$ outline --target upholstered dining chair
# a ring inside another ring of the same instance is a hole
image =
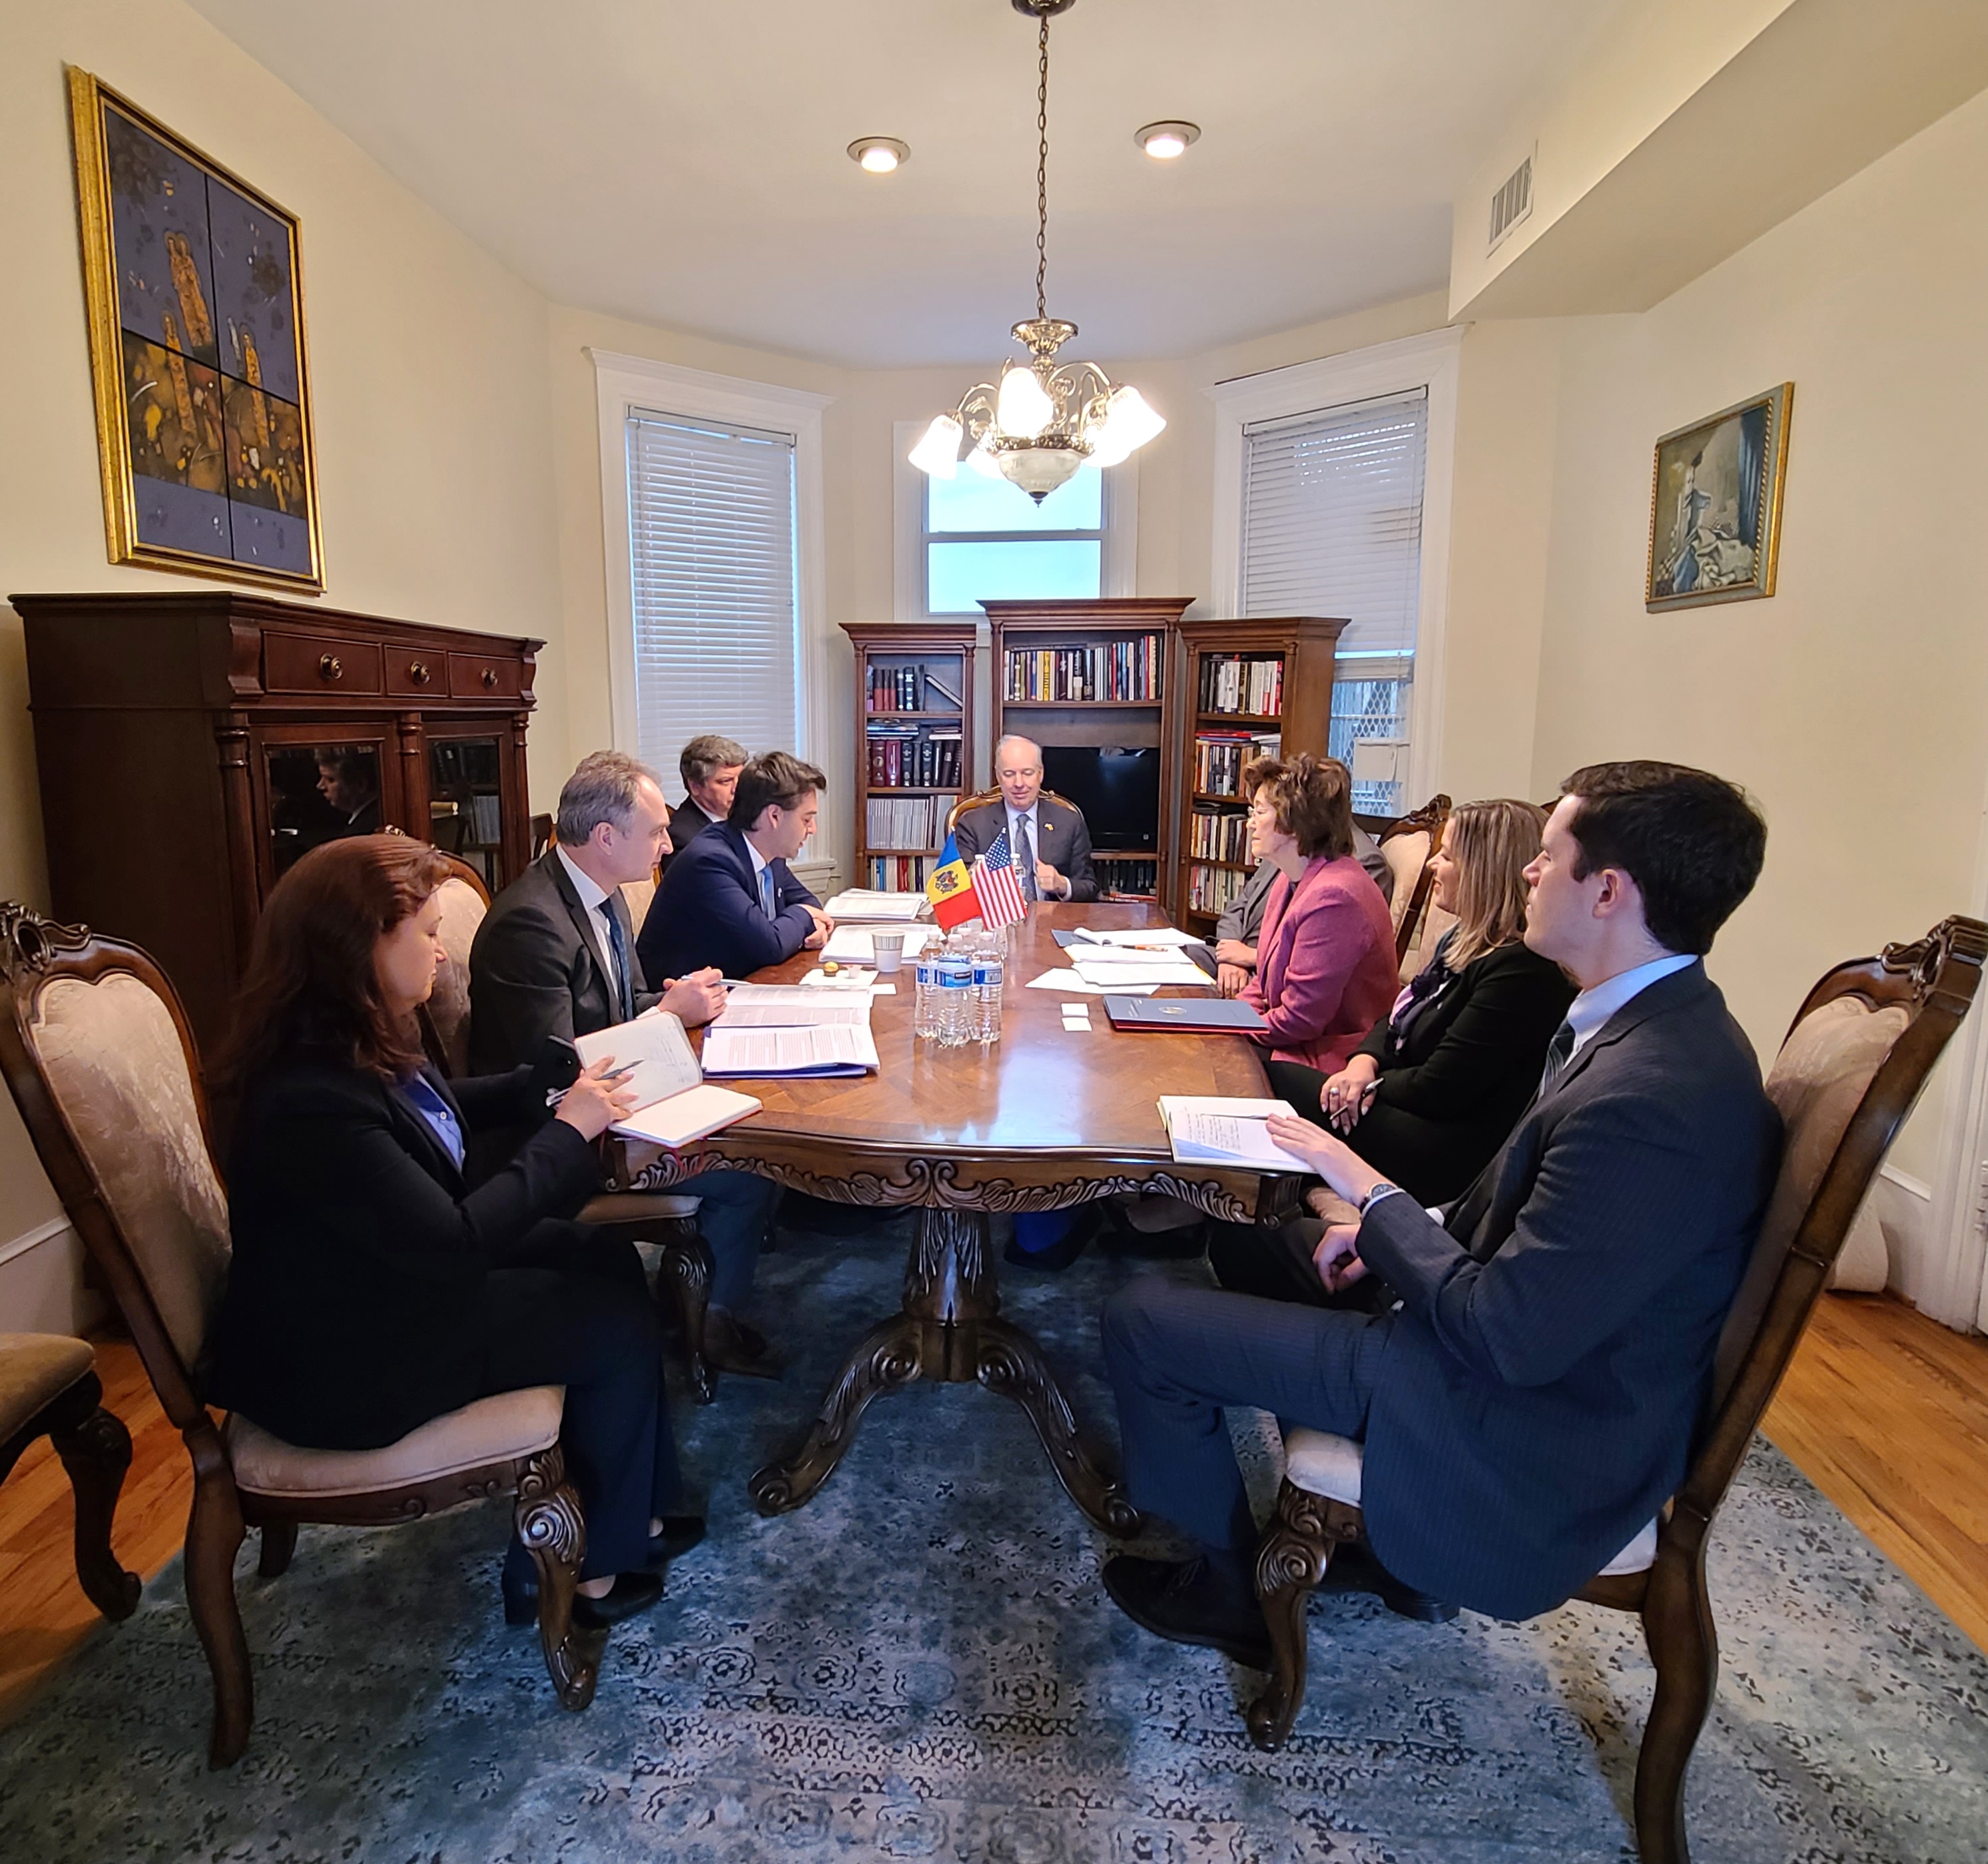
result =
[[[74,1497],[74,1555],[78,1579],[86,1595],[105,1618],[122,1621],[134,1611],[143,1588],[139,1576],[120,1567],[111,1550],[110,1534],[117,1502],[132,1455],[130,1436],[121,1420],[106,1409],[90,1343],[73,1336],[31,1334],[0,1334],[0,1481],[4,1481],[25,1451],[42,1436],[48,1436],[69,1479]]]
[[[1946,920],[1919,941],[1834,967],[1807,995],[1767,1077],[1767,1088],[1785,1125],[1782,1164],[1754,1253],[1717,1347],[1712,1409],[1681,1487],[1660,1519],[1650,1524],[1576,1596],[1591,1604],[1638,1613],[1657,1676],[1640,1750],[1633,1800],[1636,1838],[1644,1864],[1689,1864],[1682,1795],[1686,1767],[1715,1693],[1718,1646],[1704,1565],[1709,1527],[1794,1351],[1848,1229],[1886,1152],[1976,993],[1988,948],[1988,924],[1958,916]],[[1335,1546],[1362,1538],[1361,1445],[1324,1432],[1293,1428],[1286,1437],[1286,1470],[1273,1520],[1259,1545],[1255,1578],[1270,1630],[1275,1667],[1270,1683],[1246,1711],[1251,1740],[1268,1751],[1283,1744],[1303,1700],[1307,1668],[1306,1595],[1323,1579]]]
[[[1452,805],[1449,796],[1439,793],[1418,809],[1398,818],[1357,815],[1355,821],[1376,840],[1394,876],[1389,906],[1395,930],[1397,961],[1405,982],[1413,973],[1408,963],[1412,951],[1416,952],[1415,969],[1419,969],[1422,955],[1415,949],[1432,895],[1433,879],[1428,864]]]
[[[572,1626],[571,1603],[586,1540],[580,1500],[566,1479],[559,1439],[563,1389],[545,1385],[478,1400],[375,1451],[319,1451],[286,1444],[237,1413],[218,1426],[199,1396],[202,1354],[228,1273],[228,1221],[196,1048],[177,993],[148,956],[135,946],[53,922],[11,902],[0,908],[0,1064],[39,1156],[129,1329],[164,1412],[186,1442],[195,1480],[184,1559],[189,1611],[212,1673],[215,1702],[208,1763],[230,1765],[245,1749],[252,1719],[252,1678],[232,1578],[235,1556],[248,1527],[261,1530],[261,1573],[273,1578],[289,1565],[299,1524],[395,1524],[496,1494],[515,1494],[516,1531],[539,1568],[540,1636],[546,1664],[561,1703],[576,1710],[591,1701],[604,1638]]]
[[[633,1240],[652,1244],[661,1250],[661,1274],[681,1318],[685,1338],[689,1383],[698,1402],[709,1403],[715,1396],[715,1376],[702,1353],[703,1334],[713,1264],[710,1252],[696,1226],[699,1201],[694,1195],[629,1192],[600,1193],[576,1213],[580,1221],[624,1227]],[[489,909],[489,899],[473,868],[450,856],[451,873],[438,890],[443,903],[440,935],[446,955],[429,1001],[419,1013],[424,1046],[432,1062],[449,1077],[466,1073],[471,1013],[469,956],[475,938]],[[654,881],[624,884],[634,934],[638,936],[655,888]]]
[[[1002,800],[1003,793],[998,786],[962,796],[949,810],[946,821],[947,833],[950,834],[962,816],[971,810],[996,803]],[[1057,792],[1045,787],[1040,793],[1041,799],[1064,807],[1075,807]]]

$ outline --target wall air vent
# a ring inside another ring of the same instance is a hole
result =
[[[1487,252],[1495,251],[1514,226],[1528,218],[1532,210],[1533,155],[1530,154],[1493,195],[1490,205]]]

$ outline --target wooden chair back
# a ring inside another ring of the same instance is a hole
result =
[[[466,1074],[470,1005],[470,953],[476,934],[487,914],[491,899],[479,874],[467,863],[445,854],[451,872],[438,890],[443,905],[440,935],[448,956],[438,972],[432,995],[418,1012],[424,1044],[431,1060],[451,1077]]]
[[[532,857],[535,861],[556,843],[555,818],[551,814],[537,814],[530,817]]]
[[[1768,1089],[1787,1121],[1782,1169],[1750,1267],[1719,1341],[1713,1416],[1675,1502],[1672,1518],[1701,1533],[1726,1493],[1794,1351],[1851,1223],[1885,1155],[1976,995],[1988,949],[1988,924],[1956,915],[1913,943],[1888,945],[1878,956],[1851,961],[1828,971],[1804,1000],[1768,1077]]]
[[[0,904],[0,1066],[39,1159],[121,1314],[168,1418],[191,1442],[214,1428],[198,1395],[197,1367],[225,1286],[229,1247],[226,1204],[196,1045],[185,1013],[171,983],[148,955],[134,946],[46,919],[18,904]]]
[[[1397,962],[1407,976],[1406,961],[1423,926],[1432,892],[1433,878],[1428,864],[1452,806],[1448,794],[1439,793],[1415,810],[1398,818],[1357,814],[1355,822],[1375,838],[1395,874],[1390,909],[1395,927]]]
[[[946,831],[949,834],[963,814],[972,810],[999,802],[1003,794],[998,786],[962,796],[954,805],[948,814],[946,822]],[[1045,787],[1040,793],[1040,799],[1067,807],[1075,807],[1058,793]]]

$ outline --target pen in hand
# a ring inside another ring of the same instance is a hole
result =
[[[640,1064],[636,1062],[610,1069],[597,1078],[607,1082],[617,1081],[633,1073]],[[568,1090],[565,1089],[548,1090],[546,1105],[549,1108],[556,1108],[563,1101]]]

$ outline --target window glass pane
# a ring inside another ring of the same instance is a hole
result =
[[[1352,767],[1356,741],[1369,739],[1405,741],[1408,738],[1410,680],[1404,677],[1371,678],[1348,678],[1342,665],[1334,684],[1328,736],[1328,753]],[[1371,783],[1356,779],[1352,786],[1352,807],[1356,813],[1386,815],[1401,814],[1405,807],[1400,783]]]
[[[1101,593],[1101,543],[1094,540],[936,543],[928,546],[928,611],[933,614],[979,614],[977,603],[984,599],[1048,599],[1097,598]]]
[[[984,531],[1098,530],[1101,526],[1101,472],[1085,468],[1046,497],[1040,506],[1006,480],[989,479],[963,465],[952,481],[928,478],[927,529],[931,532]]]

